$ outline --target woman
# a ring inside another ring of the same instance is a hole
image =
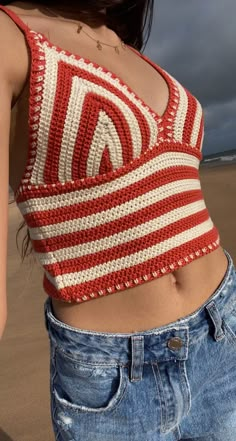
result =
[[[146,0],[78,0],[78,2],[35,3],[13,2],[0,9],[0,53],[1,57],[0,106],[1,160],[0,179],[2,213],[0,226],[1,238],[1,334],[6,322],[6,251],[8,180],[14,192],[16,202],[28,227],[28,240],[44,270],[43,286],[48,297],[45,303],[45,324],[49,334],[51,354],[50,367],[51,414],[56,441],[80,440],[127,441],[197,439],[203,441],[234,441],[236,434],[236,352],[236,275],[232,257],[221,247],[219,234],[208,213],[200,187],[198,169],[201,158],[204,129],[202,108],[197,99],[162,68],[140,53],[144,43],[144,26],[149,16],[149,32],[151,23],[153,2]],[[8,154],[10,159],[10,170],[8,178]]]

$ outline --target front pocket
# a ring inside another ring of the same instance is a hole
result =
[[[127,380],[124,374],[124,368],[121,366],[107,363],[101,364],[90,363],[74,359],[56,348],[55,353],[55,374],[53,380],[53,392],[56,401],[60,406],[68,408],[77,412],[101,412],[114,410],[123,397],[127,384]]]

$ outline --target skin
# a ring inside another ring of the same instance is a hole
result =
[[[209,254],[199,258],[178,270],[154,280],[118,293],[80,304],[69,304],[53,299],[53,309],[57,318],[71,326],[104,332],[136,332],[167,324],[193,312],[209,298],[220,283],[227,269],[227,259],[221,246]],[[7,243],[8,183],[15,191],[21,178],[27,156],[27,144],[28,76],[30,61],[23,34],[5,14],[0,11],[0,56],[1,60],[0,79],[0,201],[1,207],[0,230],[0,336],[4,330],[7,314],[6,268],[7,264]],[[98,51],[91,40],[81,33],[79,49],[75,23],[70,22],[71,13],[67,11],[56,11],[61,17],[53,16],[33,4],[16,2],[7,7],[13,10],[34,30],[50,36],[50,40],[59,46],[104,66],[121,78],[153,109],[160,115],[164,113],[168,99],[168,88],[163,78],[149,65],[142,60],[132,51],[126,50],[117,57],[111,57],[111,49],[106,47],[102,51]],[[90,35],[112,44],[117,44],[118,36],[103,24],[92,28],[84,23]],[[79,18],[72,14],[74,20]]]

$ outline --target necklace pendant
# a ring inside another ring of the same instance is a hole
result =
[[[115,46],[115,52],[119,54],[119,47],[117,46]]]
[[[80,33],[82,29],[82,25],[80,23],[78,26],[77,33]]]
[[[102,46],[99,40],[97,40],[97,48],[100,50],[102,50]]]

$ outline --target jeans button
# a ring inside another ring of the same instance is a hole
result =
[[[183,345],[182,339],[178,337],[174,337],[170,339],[169,338],[167,345],[170,348],[168,349],[176,350],[180,349]]]

